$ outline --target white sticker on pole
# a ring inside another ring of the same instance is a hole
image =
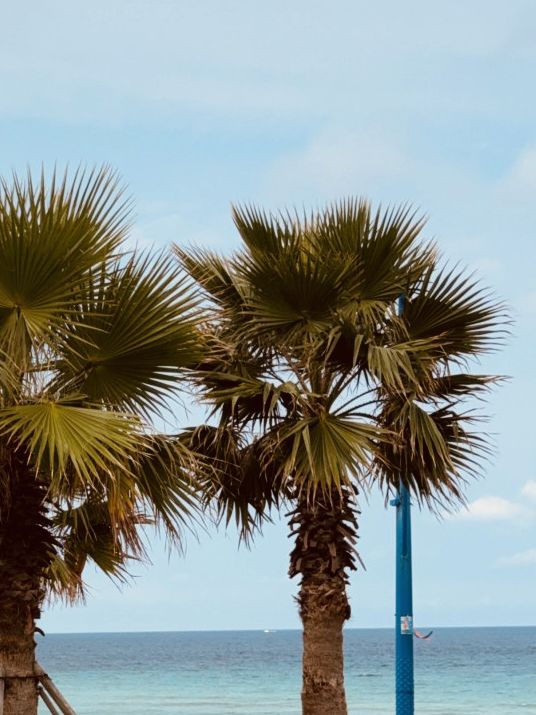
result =
[[[400,616],[400,630],[402,635],[413,635],[413,617],[409,615],[407,616]]]

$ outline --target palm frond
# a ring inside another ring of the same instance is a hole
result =
[[[318,488],[325,493],[351,483],[352,479],[360,480],[370,464],[374,445],[379,436],[379,430],[373,425],[325,413],[313,417],[291,420],[277,429],[277,438],[273,440],[284,456],[283,470],[286,475],[291,475],[300,490],[315,492]]]
[[[202,491],[197,473],[199,461],[197,455],[191,451],[180,435],[174,436],[158,434],[144,436],[140,451],[140,455],[133,469],[133,479],[136,489],[138,507],[147,515],[156,526],[162,525],[166,534],[173,544],[181,548],[184,529],[192,529],[192,524],[201,519],[200,503],[202,496]]]
[[[398,489],[401,483],[405,484],[419,501],[435,509],[440,506],[447,509],[463,500],[463,488],[468,477],[480,475],[483,462],[490,454],[490,445],[486,435],[471,429],[471,425],[482,420],[474,411],[460,409],[460,398],[471,396],[494,382],[494,378],[479,375],[474,381],[470,375],[468,379],[452,380],[452,392],[448,388],[448,380],[437,380],[437,393],[428,395],[426,402],[421,402],[407,394],[400,393],[396,396],[387,398],[379,415],[380,424],[391,431],[392,438],[377,445],[375,456],[371,473],[386,493]]]
[[[143,556],[143,548],[136,531],[136,526],[147,522],[143,514],[137,512],[131,515],[128,531],[118,531],[111,512],[110,505],[107,501],[91,498],[76,506],[66,505],[56,511],[54,519],[54,530],[58,540],[62,546],[61,552],[57,553],[47,570],[47,579],[51,593],[55,597],[70,602],[83,601],[85,597],[85,587],[83,579],[83,572],[89,559],[111,579],[123,585],[128,578],[128,562]]]
[[[137,454],[142,424],[135,417],[94,407],[82,407],[50,401],[43,401],[27,404],[22,404],[0,410],[0,433],[15,444],[17,449],[29,455],[35,468],[48,480],[52,494],[72,499],[78,492],[91,488],[101,489],[106,481],[120,478],[121,474],[130,470],[133,457]]]
[[[164,408],[166,397],[176,390],[177,380],[183,376],[184,370],[198,362],[201,356],[201,345],[196,326],[199,314],[199,305],[190,283],[181,275],[170,257],[161,255],[153,258],[147,256],[131,257],[126,264],[118,262],[109,270],[99,270],[92,277],[90,301],[79,307],[79,315],[67,328],[62,338],[62,355],[56,366],[58,377],[52,385],[52,389],[75,389],[87,395],[91,401],[114,405],[127,410],[141,410],[146,414],[153,410]]]
[[[173,250],[181,265],[194,280],[209,294],[211,298],[223,306],[230,307],[238,307],[242,301],[240,286],[234,273],[230,271],[226,260],[213,252],[196,247],[191,247],[186,250],[174,244]]]
[[[248,443],[241,433],[229,424],[219,426],[203,425],[183,432],[180,437],[197,458],[196,479],[200,486],[206,508],[213,510],[217,521],[223,520],[227,526],[232,521],[236,524],[242,540],[247,543],[254,534],[270,516],[271,510],[277,510],[290,495],[281,466],[282,457],[270,434],[264,435]]]
[[[35,184],[30,174],[23,180],[14,175],[11,186],[4,179],[0,183],[0,347],[11,354],[19,363],[27,358],[33,341],[42,342],[50,338],[51,332],[63,322],[65,314],[71,312],[81,296],[85,274],[97,263],[107,260],[118,250],[127,230],[130,205],[124,198],[115,175],[105,168],[99,171],[77,171],[71,178],[66,172],[61,179],[54,173],[49,183],[44,175]]]
[[[436,270],[435,267],[428,269],[412,295],[408,296],[405,303],[403,321],[408,331],[409,341],[419,341],[421,348],[427,345],[430,358],[454,365],[500,347],[508,334],[507,327],[509,320],[508,312],[504,304],[496,300],[491,293],[471,277],[460,271],[453,269]]]

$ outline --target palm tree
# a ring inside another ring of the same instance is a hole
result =
[[[189,284],[180,276],[172,257],[137,255],[124,247],[130,209],[113,174],[106,170],[33,180],[30,176],[0,185],[0,667],[6,685],[3,715],[35,715],[37,709],[34,629],[45,598],[56,594],[68,599],[83,595],[82,571],[88,558],[111,576],[124,579],[127,559],[144,555],[144,539],[139,527],[149,523],[160,523],[172,538],[181,539],[181,526],[195,508],[187,452],[179,439],[157,433],[150,425],[150,416],[165,408],[165,397],[173,392],[186,367],[200,360],[196,323],[196,303]]]
[[[227,522],[234,518],[246,538],[271,510],[289,505],[289,526],[296,543],[290,557],[290,576],[301,576],[297,600],[303,625],[303,675],[302,702],[304,715],[345,715],[342,627],[351,614],[346,589],[349,573],[357,567],[357,494],[373,475],[388,489],[397,485],[401,468],[410,488],[424,498],[459,497],[458,479],[461,468],[472,461],[471,447],[479,438],[461,430],[464,417],[452,408],[454,400],[489,383],[490,378],[474,376],[449,377],[449,362],[477,353],[492,341],[499,308],[477,289],[466,294],[467,282],[461,275],[437,273],[437,252],[431,244],[418,242],[423,223],[407,209],[373,213],[367,202],[349,200],[310,217],[269,216],[254,208],[234,210],[234,219],[244,247],[228,259],[200,249],[175,249],[182,264],[203,289],[211,305],[204,331],[208,357],[197,367],[197,383],[218,422],[189,432],[189,445],[211,458],[212,470],[206,473],[206,496],[214,500]],[[451,398],[451,408],[420,416],[420,398]],[[401,453],[434,465],[430,474],[401,463]],[[416,405],[410,420],[413,430],[408,437],[395,419]],[[410,307],[403,317],[396,315],[396,300],[403,292]]]

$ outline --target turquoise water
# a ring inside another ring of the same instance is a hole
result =
[[[79,715],[299,715],[301,635],[298,631],[261,632],[257,631],[49,635],[38,643],[38,658]],[[415,640],[416,713],[423,715],[536,715],[536,628],[513,628],[437,629],[430,640]],[[389,630],[347,630],[345,636],[346,685],[350,715],[394,715],[393,675],[393,633]]]

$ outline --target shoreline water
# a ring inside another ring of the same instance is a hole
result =
[[[38,648],[39,659],[79,715],[300,715],[301,635],[299,630],[276,631],[267,633],[263,630],[240,631],[125,632],[117,634],[51,634],[40,640]],[[416,713],[422,715],[536,715],[536,627],[437,628],[429,641],[415,641]],[[392,629],[347,629],[345,635],[345,677],[350,715],[391,715],[394,711],[394,647]]]

